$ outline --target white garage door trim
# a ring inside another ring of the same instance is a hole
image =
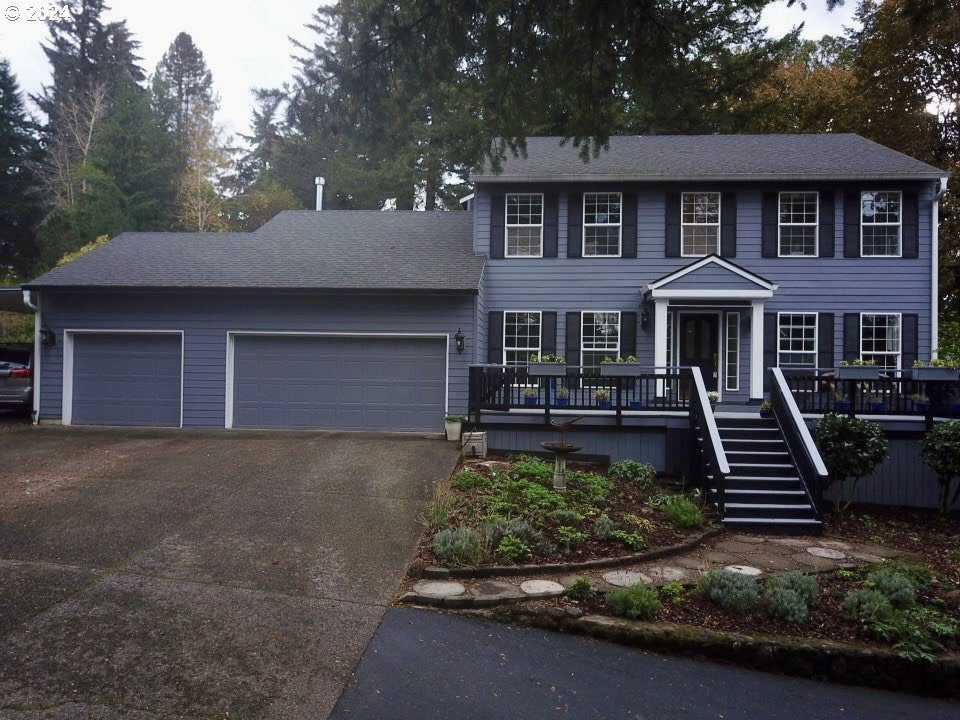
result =
[[[79,334],[104,335],[162,335],[179,336],[181,353],[180,378],[180,414],[179,427],[183,428],[184,388],[184,330],[111,329],[64,329],[62,406],[61,419],[62,425],[71,425],[72,421],[74,353],[74,336]]]
[[[243,336],[317,337],[375,338],[441,339],[445,341],[444,360],[445,364],[444,399],[444,413],[449,413],[450,338],[449,333],[360,333],[338,332],[286,331],[227,331],[226,342],[225,429],[233,429],[234,411],[235,337]]]

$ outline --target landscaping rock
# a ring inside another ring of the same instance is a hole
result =
[[[669,583],[674,582],[685,583],[692,580],[694,573],[687,569],[675,566],[666,565],[647,569],[648,573],[655,583],[658,582]]]
[[[450,581],[425,581],[417,583],[413,586],[413,590],[416,594],[432,598],[445,598],[459,596],[465,594],[465,587],[461,583]]]
[[[762,570],[758,568],[746,565],[728,565],[723,569],[733,572],[751,577],[755,577],[763,574]]]
[[[880,556],[865,552],[851,551],[847,554],[852,558],[868,563],[880,563],[885,562],[885,558]]]
[[[520,590],[530,597],[552,597],[564,593],[564,588],[561,584],[547,580],[530,580],[523,582],[520,586]]]
[[[602,577],[608,583],[617,587],[629,587],[639,584],[650,584],[653,582],[650,576],[640,572],[632,571],[618,570],[604,573]]]
[[[492,580],[483,580],[471,585],[470,589],[470,593],[477,597],[512,597],[518,595],[518,588],[508,583]]]
[[[729,553],[750,553],[755,552],[757,548],[753,544],[738,542],[731,540],[726,540],[715,545],[717,551]]]
[[[841,560],[846,558],[846,554],[838,550],[832,548],[819,546],[807,547],[806,552],[816,557],[837,560]]]
[[[819,545],[839,550],[847,551],[852,549],[852,546],[848,543],[836,540],[828,539],[819,541]]]
[[[836,561],[829,559],[815,556],[805,552],[795,554],[790,557],[800,565],[814,568],[820,570],[831,570],[837,567]]]
[[[569,605],[564,608],[566,615],[570,617],[575,619],[583,616],[583,611],[579,608],[573,605]]]
[[[797,538],[770,538],[769,542],[780,545],[796,548],[800,547],[801,548],[809,546],[809,540],[805,540]]]

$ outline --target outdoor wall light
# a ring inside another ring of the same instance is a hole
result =
[[[649,324],[649,313],[647,309],[644,309],[641,313],[640,319],[640,323],[641,329],[646,330]]]
[[[463,353],[465,349],[465,337],[460,328],[458,330],[454,337],[455,342],[455,346],[458,353]]]
[[[53,347],[56,343],[56,334],[48,327],[44,327],[39,331],[41,344],[47,347]]]

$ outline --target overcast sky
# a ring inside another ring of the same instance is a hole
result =
[[[202,51],[213,74],[214,85],[221,98],[220,121],[229,133],[247,132],[252,106],[251,87],[277,87],[292,76],[294,65],[291,55],[294,49],[288,38],[312,42],[312,33],[304,28],[319,3],[290,0],[165,0],[161,3],[141,0],[113,0],[107,20],[125,19],[130,30],[141,43],[142,66],[150,74],[176,35],[182,31],[188,32]],[[39,43],[47,37],[46,23],[26,20],[26,6],[41,4],[42,0],[0,0],[0,4],[8,13],[12,6],[20,11],[21,18],[12,22],[0,14],[0,55],[8,58],[23,90],[35,94],[49,79],[49,65]],[[808,9],[804,11],[797,5],[789,9],[784,1],[768,7],[762,17],[771,35],[781,35],[805,21],[804,36],[817,39],[825,34],[840,34],[844,25],[849,25],[856,0],[847,0],[846,5],[830,13],[825,10],[825,0],[808,0]]]

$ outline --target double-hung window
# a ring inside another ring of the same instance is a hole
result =
[[[526,366],[531,354],[539,355],[541,348],[541,311],[506,311],[504,315],[504,364],[510,366]]]
[[[619,356],[620,342],[620,311],[605,311],[603,312],[583,312],[581,318],[582,322],[581,331],[581,362],[584,372],[598,372],[601,362],[607,357],[614,359]]]
[[[874,360],[877,366],[882,368],[895,369],[899,368],[901,357],[901,314],[862,313],[860,319],[860,357],[866,360]]]
[[[815,192],[779,192],[779,255],[783,257],[818,256],[818,205],[819,193]]]
[[[507,194],[505,203],[506,221],[506,236],[505,253],[506,257],[543,257],[543,205],[544,199],[542,194]]]
[[[583,197],[583,244],[583,257],[619,257],[621,253],[621,215],[622,193],[585,193]]]
[[[720,226],[721,196],[719,192],[697,192],[693,193],[681,193],[681,255],[685,257],[700,257],[712,254],[720,254]]]
[[[902,194],[898,191],[870,191],[861,193],[861,256],[897,257],[901,256],[902,214]]]
[[[817,368],[817,313],[778,313],[778,350],[777,361],[778,367],[787,368]]]

